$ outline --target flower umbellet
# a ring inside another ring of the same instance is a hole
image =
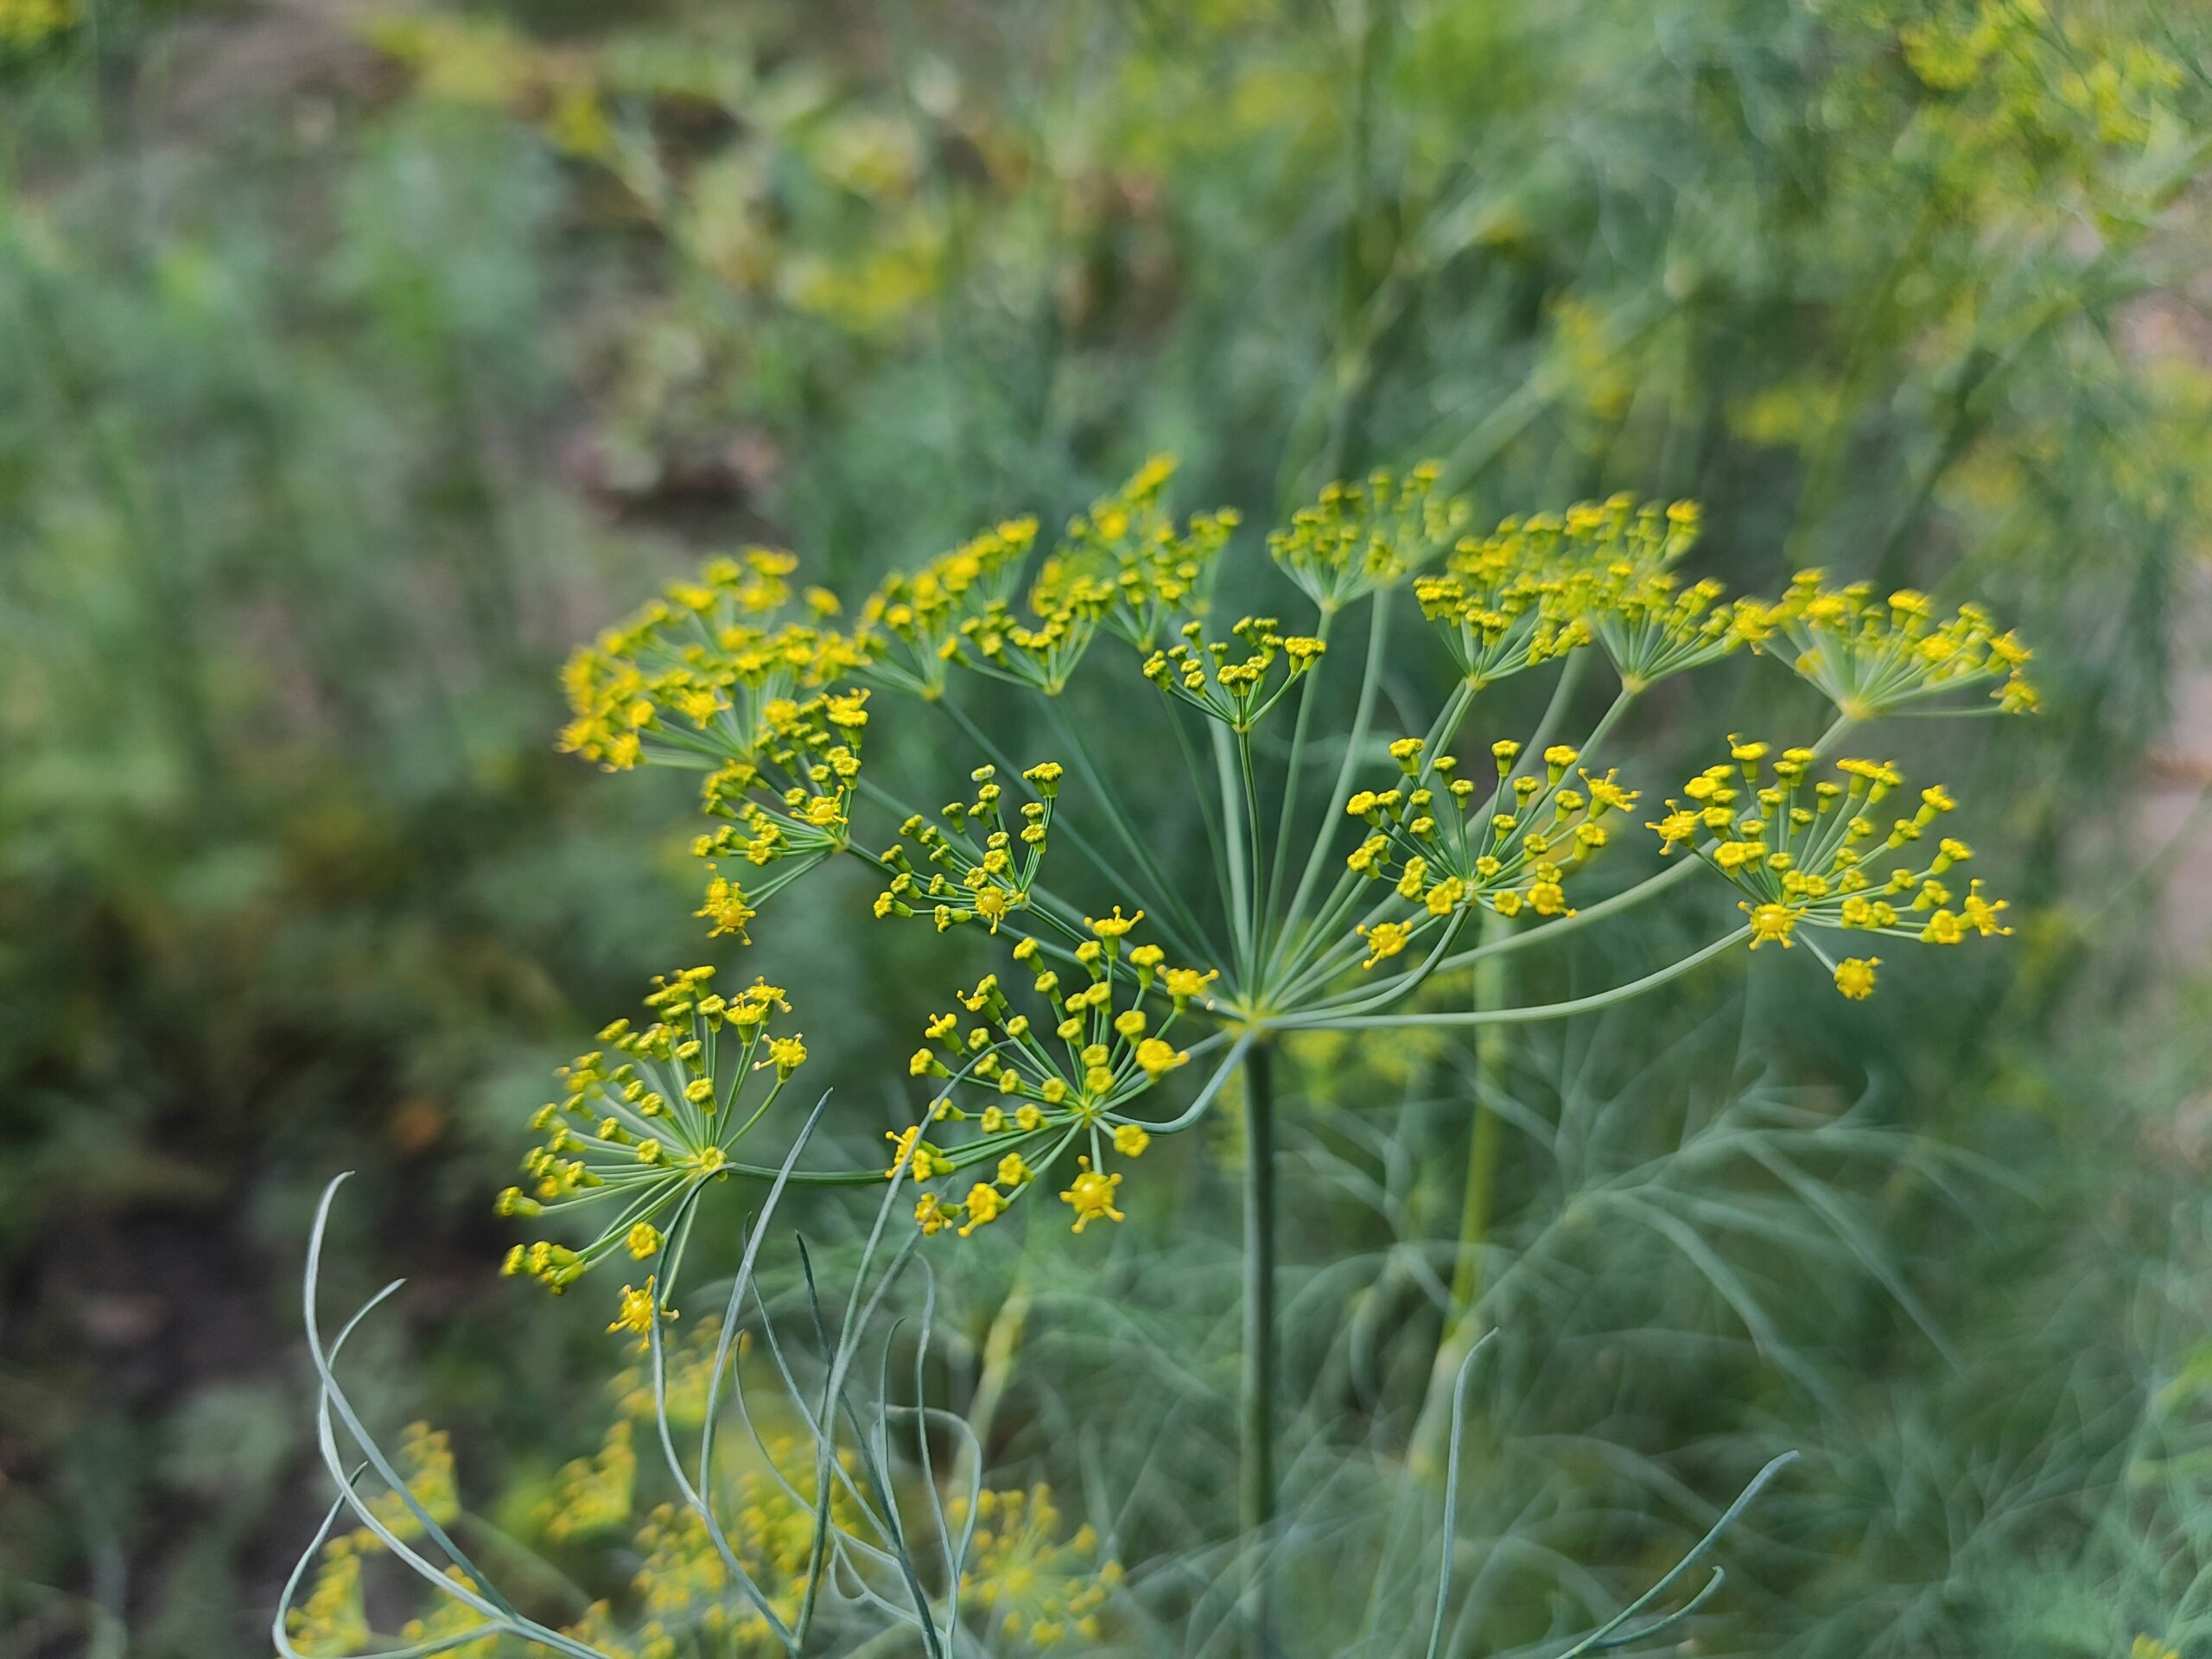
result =
[[[1048,1649],[1071,1639],[1096,1643],[1102,1636],[1099,1611],[1123,1574],[1115,1560],[1096,1561],[1101,1545],[1096,1529],[1086,1523],[1063,1537],[1060,1516],[1048,1487],[1040,1483],[1027,1489],[982,1490],[971,1501],[957,1494],[947,1509],[956,1525],[975,1518],[974,1566],[961,1585],[962,1599],[997,1625],[1001,1633]]]
[[[647,762],[706,771],[702,807],[719,826],[694,843],[712,874],[700,915],[711,920],[713,933],[743,937],[758,904],[846,845],[867,712],[867,688],[824,689],[861,665],[862,652],[824,621],[838,609],[835,599],[819,588],[796,596],[786,579],[796,567],[791,554],[756,549],[709,563],[696,582],[678,582],[625,624],[573,655],[563,673],[575,717],[561,735],[563,747],[616,771]]]
[[[1408,737],[1390,746],[1406,777],[1402,785],[1378,792],[1363,789],[1346,803],[1346,812],[1368,825],[1371,832],[1346,858],[1347,868],[1371,880],[1387,882],[1412,911],[1404,939],[1452,921],[1478,905],[1503,918],[1572,916],[1563,881],[1611,838],[1605,819],[1611,810],[1632,807],[1637,796],[1621,788],[1611,770],[1600,778],[1580,773],[1580,788],[1567,779],[1580,753],[1567,744],[1548,747],[1540,769],[1515,774],[1521,746],[1509,739],[1492,746],[1497,779],[1487,791],[1457,773],[1456,758],[1447,754],[1423,763],[1423,740]]]
[[[858,666],[869,682],[926,699],[942,696],[951,666],[963,658],[964,629],[1013,593],[1037,531],[1035,520],[1024,518],[1001,523],[910,575],[893,575],[865,603],[855,643],[859,649]]]
[[[598,1033],[605,1047],[580,1056],[562,1071],[563,1096],[540,1108],[531,1122],[545,1138],[524,1160],[528,1185],[506,1188],[497,1204],[502,1214],[527,1217],[588,1210],[603,1217],[594,1236],[579,1249],[544,1239],[510,1249],[503,1271],[537,1279],[558,1294],[603,1260],[658,1264],[643,1289],[626,1286],[615,1326],[644,1333],[658,1295],[664,1305],[671,1294],[691,1208],[708,1185],[730,1178],[738,1146],[770,1110],[807,1056],[802,1037],[774,1027],[791,1007],[780,989],[760,981],[727,997],[712,990],[713,967],[697,967],[660,978],[645,1002],[654,1017],[642,1027],[620,1019]]]
[[[1176,464],[1165,455],[1152,457],[1126,485],[1071,522],[1060,547],[1043,562],[1031,594],[1031,608],[1045,619],[1105,594],[1101,621],[1107,629],[1145,653],[1154,650],[1181,620],[1204,611],[1205,587],[1215,562],[1242,519],[1233,508],[1198,514],[1179,526],[1164,506],[1164,493]],[[1039,688],[1057,692],[1058,683]]]
[[[1467,502],[1435,493],[1441,470],[1435,462],[1423,462],[1401,475],[1379,468],[1363,480],[1334,484],[1325,488],[1316,504],[1294,512],[1289,526],[1269,537],[1269,552],[1281,568],[1323,614],[1334,612],[1382,587],[1397,584],[1452,545],[1470,513]]]
[[[1178,641],[1153,653],[1144,661],[1142,674],[1157,686],[1240,733],[1248,733],[1324,655],[1326,644],[1316,636],[1282,636],[1274,618],[1245,617],[1234,625],[1230,632],[1236,644],[1205,639],[1202,624],[1195,620],[1185,624]]]
[[[1036,792],[1009,821],[995,766],[976,767],[970,779],[977,785],[973,803],[948,803],[935,821],[916,813],[899,825],[899,840],[879,856],[890,879],[874,903],[877,918],[928,914],[941,932],[958,924],[981,920],[995,934],[1009,916],[1027,907],[1048,843],[1053,805],[1063,769],[1057,762],[1041,762],[1020,773],[1021,782]],[[931,869],[917,868],[908,842]]]
[[[1889,816],[1906,779],[1892,763],[1846,758],[1834,763],[1835,778],[1810,780],[1818,758],[1811,748],[1789,748],[1776,755],[1767,742],[1732,740],[1731,760],[1704,771],[1686,785],[1687,803],[1669,798],[1665,816],[1651,823],[1666,855],[1686,844],[1745,896],[1738,902],[1749,920],[1751,950],[1770,942],[1787,949],[1802,940],[1828,966],[1842,995],[1861,1000],[1874,989],[1878,957],[1836,962],[1799,928],[1880,934],[1942,946],[2011,933],[1999,918],[2008,901],[1988,898],[1979,877],[1961,881],[1957,871],[1974,856],[1968,844],[1940,832],[1956,804],[1940,785],[1923,789],[1907,815]]]
[[[1029,1192],[1039,1174],[1073,1149],[1079,1170],[1060,1198],[1071,1209],[1075,1230],[1096,1218],[1122,1219],[1111,1199],[1122,1175],[1107,1172],[1109,1161],[1141,1158],[1157,1124],[1131,1108],[1192,1058],[1173,1037],[1194,1001],[1203,1004],[1211,974],[1166,966],[1161,947],[1148,943],[1124,948],[1144,914],[1124,915],[1118,905],[1105,917],[1085,918],[1090,937],[1076,947],[1067,972],[1046,964],[1036,939],[1024,940],[1011,950],[1013,969],[1030,983],[1019,1006],[994,973],[957,997],[958,1007],[932,1018],[908,1065],[912,1076],[939,1080],[924,1122],[889,1136],[895,1150],[887,1177],[934,1184],[916,1203],[916,1219],[926,1234],[954,1227],[963,1236],[1000,1217]]]
[[[1077,1231],[1122,1219],[1132,1166],[1154,1139],[1198,1122],[1255,1050],[1284,1033],[1541,1020],[1559,1007],[1445,1009],[1419,987],[1638,904],[1673,884],[1675,870],[1592,888],[1643,798],[1613,749],[1617,726],[1649,687],[1746,651],[1782,659],[1836,704],[1837,725],[1814,749],[1742,743],[1650,819],[1663,854],[1687,849],[1738,887],[1741,923],[1713,945],[1573,1007],[1637,995],[1733,945],[1810,947],[1847,998],[1874,992],[1881,956],[1829,953],[1814,936],[1860,933],[1941,944],[2004,933],[2003,904],[1956,873],[1972,855],[1940,828],[1950,798],[1929,790],[1906,817],[1875,817],[1902,784],[1889,764],[1845,759],[1816,780],[1821,756],[1852,728],[1944,692],[1984,687],[2002,712],[2031,709],[2025,649],[1980,610],[1802,575],[1778,600],[1731,595],[1685,566],[1703,528],[1696,505],[1614,498],[1511,518],[1478,536],[1433,464],[1330,486],[1265,543],[1289,601],[1306,609],[1213,620],[1212,594],[1240,523],[1230,510],[1179,520],[1166,503],[1173,462],[1157,456],[1046,543],[1033,519],[1009,519],[875,590],[842,632],[835,599],[795,590],[790,556],[753,550],[676,588],[571,664],[569,748],[613,767],[647,762],[704,768],[710,929],[741,940],[772,894],[835,856],[861,859],[875,874],[874,915],[969,930],[992,958],[930,1021],[906,1070],[928,1092],[875,1169],[814,1172],[819,1179],[912,1182],[919,1230],[971,1237],[1044,1190]],[[702,1086],[679,1052],[709,1052],[664,1014],[645,1052],[582,1065],[582,1092],[615,1105],[555,1107],[518,1207],[626,1198],[619,1219],[585,1248],[527,1246],[514,1265],[555,1284],[620,1251],[658,1275],[634,1307],[668,1294],[662,1236],[729,1152],[730,1115],[670,1123],[640,1107]],[[1172,868],[1138,802],[1062,704],[1079,680],[1117,675],[1154,687],[1162,755],[1185,759],[1204,834],[1202,870]],[[930,812],[861,777],[863,735],[896,705],[946,721],[971,752],[968,793]],[[1407,588],[1435,645],[1448,690],[1426,727],[1392,735],[1376,723],[1393,607]],[[1054,758],[1023,766],[1000,752],[953,693],[964,675],[992,696],[1032,698],[1056,737]],[[1550,708],[1531,730],[1482,729],[1483,693],[1503,679],[1550,668],[1558,675]],[[1592,661],[1609,665],[1617,695],[1595,721],[1574,727],[1578,684]],[[1369,607],[1364,649],[1339,626],[1358,605]],[[706,1020],[702,995],[676,991],[685,1021]]]
[[[1986,687],[2002,712],[2024,712],[2035,709],[2037,695],[2024,670],[2031,653],[2012,632],[2000,632],[1987,613],[1976,604],[1962,605],[1944,619],[1928,594],[1903,588],[1878,599],[1872,584],[1859,582],[1833,588],[1824,586],[1825,572],[1810,569],[1798,574],[1770,619],[1795,652],[1792,667],[1821,690],[1845,715],[1854,720],[1872,719],[1921,701],[1974,687]]]

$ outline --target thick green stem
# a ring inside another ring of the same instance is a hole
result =
[[[1249,1561],[1246,1577],[1248,1654],[1264,1655],[1268,1643],[1268,1586],[1262,1562],[1264,1537],[1274,1515],[1274,1389],[1276,1363],[1275,1274],[1277,1236],[1271,1051],[1267,1042],[1257,1042],[1245,1052],[1246,1165],[1243,1186],[1244,1254],[1243,1372],[1241,1393],[1240,1517]]]

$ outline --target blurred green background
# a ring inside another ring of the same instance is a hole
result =
[[[1183,505],[1233,503],[1262,525],[1339,473],[1435,454],[1483,518],[1622,488],[1703,501],[1713,569],[1770,590],[1804,564],[1985,601],[2035,643],[2043,716],[1910,734],[1961,793],[2011,804],[1976,840],[2017,872],[2015,948],[1852,1008],[1802,979],[1752,976],[1606,1031],[1609,1054],[1648,1055],[1693,1012],[1723,1052],[1683,1086],[1827,1089],[1859,1100],[1894,1154],[1837,1160],[1809,1196],[1723,1167],[1710,1180],[1770,1205],[1766,1236],[1719,1227],[1716,1260],[1760,1263],[1750,1318],[1713,1273],[1631,1231],[1594,1254],[1574,1333],[1730,1325],[1725,1344],[1651,1344],[1643,1361],[1522,1376],[1552,1427],[1656,1459],[1677,1447],[1808,1446],[1752,1596],[1714,1651],[2120,1656],[2138,1633],[2212,1655],[2212,1254],[2203,1236],[2208,1116],[2203,577],[2212,412],[2204,170],[2212,111],[2202,6],[2022,0],[1402,0],[819,3],[0,3],[0,1656],[257,1652],[270,1603],[315,1507],[296,1276],[315,1192],[348,1167],[359,1281],[409,1275],[407,1311],[362,1347],[397,1411],[451,1423],[485,1485],[584,1450],[604,1352],[594,1325],[493,1277],[508,1233],[488,1215],[548,1071],[671,963],[703,958],[683,780],[603,778],[553,752],[563,652],[702,556],[761,539],[848,595],[1002,514],[1064,518],[1156,449],[1179,453]],[[856,1010],[829,1063],[870,1099],[914,999],[861,923],[795,952],[764,924],[766,959]],[[1538,1239],[1574,1193],[1531,1161],[1510,1167],[1501,1238]],[[1685,753],[1711,734],[1678,704],[1665,740]],[[1614,1472],[1571,1458],[1546,1477],[1602,1488]],[[1526,1351],[1569,1334],[1532,1312]],[[1348,1249],[1366,1224],[1322,1209]]]

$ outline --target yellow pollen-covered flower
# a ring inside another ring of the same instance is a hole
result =
[[[750,943],[747,925],[757,913],[739,886],[717,874],[709,881],[702,906],[694,913],[712,922],[709,937],[735,934],[743,943]]]
[[[1834,971],[1834,983],[1839,992],[1851,1000],[1863,1000],[1871,995],[1876,987],[1878,957],[1863,958],[1851,957],[1839,963]]]
[[[1122,1178],[1118,1173],[1108,1177],[1093,1169],[1087,1156],[1078,1159],[1079,1171],[1070,1188],[1061,1192],[1060,1198],[1072,1208],[1075,1217],[1072,1230],[1079,1235],[1089,1223],[1103,1217],[1118,1223],[1126,1217],[1115,1205],[1116,1191]]]
[[[1963,922],[1985,938],[1995,935],[2009,935],[2012,931],[2010,927],[1999,925],[1997,913],[2009,907],[2007,901],[2001,899],[1993,902],[1986,899],[1981,895],[1982,882],[1977,879],[1970,884],[1970,890],[1962,905]]]
[[[1218,976],[1218,971],[1211,969],[1202,972],[1188,969],[1168,969],[1163,977],[1163,983],[1169,995],[1179,1002],[1204,995],[1205,987]]]
[[[977,1182],[971,1188],[965,1202],[967,1221],[958,1230],[958,1236],[969,1236],[977,1227],[988,1224],[1004,1211],[1005,1201],[995,1186]]]
[[[609,1333],[627,1331],[643,1337],[650,1334],[656,1314],[655,1280],[649,1275],[643,1288],[639,1290],[626,1284],[621,1290],[617,1317],[607,1327]]]
[[[1147,1038],[1137,1045],[1135,1053],[1135,1063],[1149,1076],[1155,1077],[1185,1063],[1188,1058],[1187,1053],[1175,1049],[1171,1044],[1160,1038]]]
[[[903,1173],[912,1172],[918,1180],[921,1176],[921,1160],[916,1154],[920,1141],[921,1126],[918,1124],[902,1131],[886,1131],[886,1138],[893,1143],[894,1154],[892,1166],[886,1171],[887,1179],[895,1179]]]
[[[1743,902],[1738,907],[1749,913],[1752,935],[1751,944],[1754,951],[1764,943],[1777,942],[1789,949],[1792,944],[1791,935],[1798,921],[1798,912],[1780,904],[1770,903],[1755,906]]]
[[[1370,927],[1363,924],[1355,929],[1356,933],[1366,941],[1370,953],[1361,965],[1365,969],[1371,969],[1378,961],[1398,955],[1404,950],[1410,938],[1410,929],[1406,924],[1384,921]]]

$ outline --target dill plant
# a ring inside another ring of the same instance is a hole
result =
[[[684,1536],[746,1599],[755,1635],[798,1653],[823,1586],[837,1583],[936,1653],[955,1650],[980,1505],[982,1446],[951,1414],[931,1413],[918,1371],[910,1404],[879,1385],[866,1427],[846,1394],[857,1346],[904,1265],[938,1234],[966,1238],[1054,1195],[1073,1232],[1124,1220],[1147,1151],[1234,1099],[1243,1109],[1244,1255],[1240,1510],[1248,1537],[1268,1532],[1276,1496],[1277,1050],[1330,1035],[1497,1029],[1611,1008],[1743,947],[1804,950],[1853,1000],[1874,992],[1884,948],[1955,945],[2009,931],[1948,823],[1955,800],[1844,746],[1885,715],[2031,709],[2025,648],[1980,609],[1802,573],[1777,598],[1734,597],[1681,569],[1700,532],[1697,507],[1617,497],[1473,531],[1433,463],[1333,486],[1265,540],[1265,556],[1298,614],[1226,614],[1219,594],[1266,579],[1267,565],[1232,573],[1237,514],[1173,515],[1161,457],[1042,547],[1033,519],[1001,523],[870,594],[849,625],[834,594],[796,586],[792,556],[758,547],[714,563],[573,657],[564,747],[612,770],[666,765],[702,772],[704,921],[739,944],[825,865],[853,860],[871,873],[878,923],[966,935],[987,971],[952,987],[903,1066],[917,1103],[880,1162],[823,1164],[812,1155],[826,1095],[794,1136],[776,1106],[809,1058],[783,988],[692,967],[656,982],[646,1025],[610,1024],[531,1124],[543,1137],[499,1208],[566,1235],[515,1245],[505,1269],[563,1293],[607,1259],[626,1264],[612,1325],[650,1354],[659,1434],[688,1507]],[[882,1192],[843,1320],[825,1321],[810,1266],[805,1291],[824,1376],[806,1383],[778,1347],[773,1365],[816,1446],[810,1485],[765,1462],[810,1542],[763,1586],[716,1519],[713,1405],[748,1306],[773,1331],[753,1270],[775,1198],[794,1183]],[[1652,806],[1619,740],[1625,717],[1653,687],[1747,650],[1774,658],[1827,697],[1834,719],[1802,744],[1732,737],[1726,754]],[[1501,965],[1649,903],[1702,868],[1732,894],[1738,919],[1674,960],[1568,1001],[1516,1004]],[[733,1179],[769,1183],[720,1326],[694,1474],[670,1437],[666,1336],[694,1224]],[[1094,676],[1144,700],[1183,776],[1132,776],[1109,764],[1068,702]],[[905,799],[870,757],[897,718],[969,751],[958,796],[935,808]],[[1461,1395],[1482,1345],[1463,1271],[1427,1413],[1458,1460]],[[577,1655],[610,1650],[525,1622],[454,1555],[462,1605],[509,1632]],[[918,1416],[926,1529],[903,1522],[885,1424]],[[1555,682],[1541,715],[1512,735],[1482,728],[1502,683],[1538,672]],[[1384,680],[1419,651],[1450,690],[1414,722]],[[945,1510],[926,1446],[938,1418],[964,1446],[960,1518]],[[1661,867],[1593,899],[1591,870],[1649,835]],[[1268,1590],[1257,1567],[1237,1589],[1249,1640],[1267,1642]],[[331,1410],[362,1435],[330,1369],[341,1338],[317,1351],[332,1470]],[[1480,1240],[1474,1201],[1494,1174],[1473,1136],[1461,1267]],[[1578,690],[1601,661],[1617,690],[1595,721],[1574,727]],[[1682,1567],[1574,1652],[1614,1647]],[[1021,721],[1051,734],[1049,753],[1015,757],[993,733]],[[447,1542],[391,1465],[370,1452],[411,1523]],[[1190,836],[1162,836],[1163,791],[1190,807]],[[1441,1638],[1450,1580],[1448,1541],[1430,1651]],[[837,1451],[838,1414],[852,1417],[857,1465]],[[1071,1627],[1049,1615],[1027,1625],[1038,1642]],[[1408,608],[1427,644],[1402,643]],[[924,1573],[925,1533],[944,1558]]]

